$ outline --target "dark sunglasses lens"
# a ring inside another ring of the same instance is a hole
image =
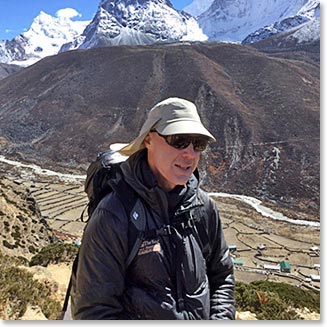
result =
[[[187,148],[192,142],[195,151],[201,152],[205,150],[209,141],[206,138],[202,137],[186,135],[181,135],[175,134],[177,135],[171,135],[166,137],[166,139],[167,143],[177,149],[183,149]]]
[[[180,135],[176,134],[177,135],[171,135],[167,137],[167,143],[177,149],[184,149],[188,147],[191,142],[191,138],[184,135]]]
[[[208,140],[204,138],[197,138],[193,140],[193,146],[195,151],[201,152],[205,150],[207,146],[208,142]]]

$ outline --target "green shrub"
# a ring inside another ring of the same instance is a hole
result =
[[[3,240],[3,242],[2,242],[4,247],[7,247],[9,249],[13,249],[17,247],[15,244],[10,244],[7,240]]]
[[[0,307],[4,310],[0,310],[0,319],[16,320],[24,314],[27,308],[27,304],[38,305],[41,309],[44,315],[49,319],[55,319],[59,316],[61,308],[61,304],[53,299],[53,290],[50,285],[34,280],[33,275],[22,268],[14,267],[19,263],[24,263],[26,259],[14,258],[4,255],[0,251]]]
[[[32,245],[28,246],[28,248],[29,252],[33,254],[37,252],[37,249]]]
[[[292,320],[299,319],[294,309],[297,308],[307,308],[311,311],[320,313],[320,294],[310,290],[305,290],[289,284],[265,281],[256,281],[249,284],[238,282],[236,283],[235,294],[236,306],[238,311],[250,311],[255,314],[259,320]],[[266,301],[260,301],[259,296],[260,295],[262,299],[266,298]]]
[[[8,232],[6,233],[10,232],[10,227],[9,229],[10,225],[8,221],[4,221],[3,223],[5,227],[5,232]]]
[[[75,257],[78,251],[78,246],[72,244],[58,243],[54,243],[56,244],[51,244],[41,249],[41,251],[34,256],[32,258],[30,262],[30,266],[40,265],[45,267],[52,263],[67,262],[72,262]]]
[[[21,235],[19,226],[15,226],[13,227],[14,231],[12,231],[11,235],[16,241],[21,239]]]

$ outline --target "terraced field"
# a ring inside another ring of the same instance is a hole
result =
[[[232,253],[233,258],[243,263],[235,265],[236,280],[247,282],[254,280],[267,279],[274,281],[290,283],[302,287],[312,288],[318,291],[320,290],[320,282],[310,280],[312,275],[319,276],[320,272],[320,227],[309,226],[280,221],[265,217],[249,205],[239,200],[223,197],[212,197],[217,203],[220,213],[227,242],[235,247]],[[15,171],[11,169],[12,177],[18,183],[24,184],[35,199],[43,217],[51,227],[55,230],[59,237],[77,240],[81,240],[85,223],[81,221],[81,215],[87,204],[87,198],[83,188],[83,181],[65,181],[49,176],[42,177],[33,175],[29,172]],[[277,265],[282,261],[289,261],[292,270],[288,273],[267,269],[267,265]]]
[[[29,187],[31,191],[31,195],[35,198],[39,206],[42,215],[53,229],[75,235],[75,236],[80,237],[82,236],[83,229],[85,225],[81,220],[81,215],[87,204],[87,198],[82,184],[69,184],[69,185],[61,183],[31,183]]]
[[[233,245],[236,250],[232,251],[232,255],[237,261],[243,263],[235,265],[235,271],[236,279],[241,281],[248,282],[256,280],[267,280],[287,283],[320,291],[320,282],[310,280],[312,275],[316,276],[320,274],[320,229],[316,227],[291,224],[286,222],[268,219],[260,214],[244,203],[230,199],[216,197],[215,199],[219,207],[224,229],[225,236],[229,245]],[[290,263],[291,267],[290,272],[282,272],[267,268],[267,266],[277,266],[281,261],[286,261]]]

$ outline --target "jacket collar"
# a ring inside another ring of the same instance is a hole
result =
[[[121,164],[122,173],[125,180],[149,205],[153,210],[170,218],[174,213],[177,214],[190,209],[201,204],[197,197],[199,182],[199,174],[197,168],[185,186],[178,186],[171,191],[167,192],[160,188],[154,176],[151,171],[147,161],[147,150],[145,149],[132,155],[128,160]]]

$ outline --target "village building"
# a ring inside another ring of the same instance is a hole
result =
[[[264,269],[272,271],[280,271],[280,266],[279,264],[277,265],[264,264]]]
[[[310,277],[313,282],[320,282],[320,275],[311,274]]]
[[[287,261],[284,261],[280,262],[280,268],[281,272],[283,272],[290,273],[291,271],[291,266],[289,262]]]
[[[259,250],[263,250],[267,247],[266,246],[265,244],[262,244],[258,245],[257,249]]]
[[[228,247],[230,252],[235,252],[237,250],[237,246],[235,245],[229,245]]]
[[[314,264],[313,268],[319,271],[320,271],[320,264]]]
[[[320,251],[319,247],[315,246],[311,246],[313,247],[310,247],[309,251],[309,255],[312,257],[316,257],[314,256],[318,257],[320,255]]]
[[[239,258],[233,258],[233,262],[235,266],[243,266],[244,264],[244,260],[243,260]]]

